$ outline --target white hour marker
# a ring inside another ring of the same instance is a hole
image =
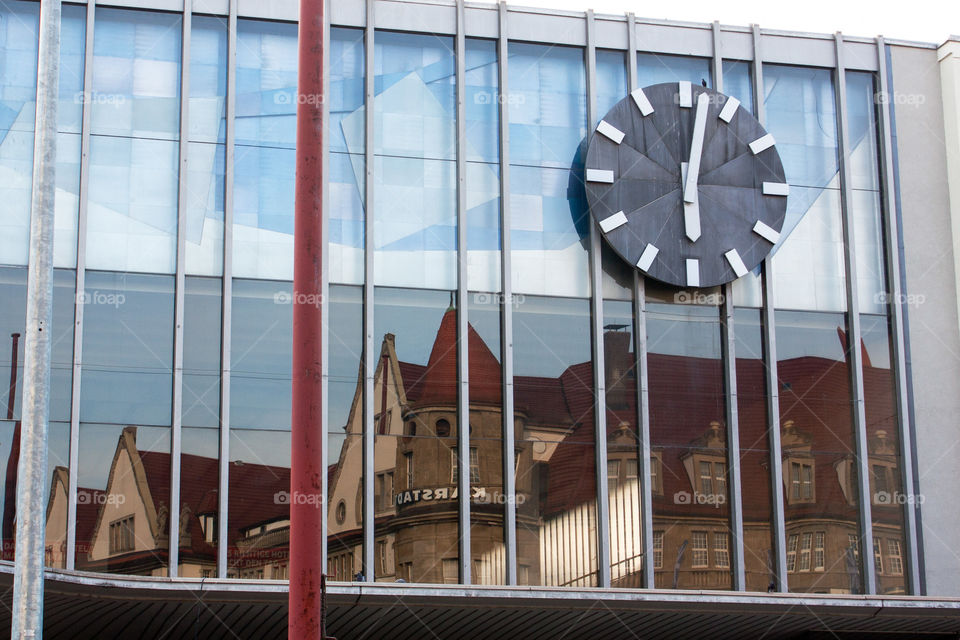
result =
[[[638,268],[644,271],[648,271],[659,251],[657,247],[652,244],[648,243],[641,255],[637,263]]]
[[[647,116],[654,112],[654,109],[642,90],[643,89],[638,88],[631,93],[633,100],[643,116]]]
[[[741,102],[736,98],[730,96],[726,102],[719,115],[719,119],[727,123],[729,123],[735,114]]]
[[[692,85],[690,81],[680,81],[678,84],[678,90],[679,106],[682,108],[692,108]]]
[[[625,134],[612,125],[601,119],[595,130],[609,139],[619,145],[624,137]]]
[[[749,144],[750,149],[753,154],[756,155],[770,147],[775,146],[775,141],[772,135],[768,133]]]
[[[586,178],[588,182],[613,183],[614,181],[614,173],[612,170],[592,169],[586,169]]]
[[[774,245],[779,241],[780,233],[763,222],[758,220],[753,228],[753,232],[756,233]]]
[[[608,233],[613,230],[627,223],[627,219],[623,211],[620,211],[606,218],[599,223],[601,228],[604,233]]]
[[[739,254],[736,249],[731,249],[724,254],[729,264],[736,274],[738,278],[746,274],[747,270]]]
[[[789,185],[785,183],[767,182],[763,182],[762,191],[764,195],[787,196],[789,195]]]
[[[686,259],[686,274],[687,286],[694,287],[700,287],[700,279],[699,260],[695,259]]]

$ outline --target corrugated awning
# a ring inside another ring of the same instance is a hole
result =
[[[342,640],[357,638],[389,638],[393,640],[430,638],[511,639],[534,640],[588,638],[698,638],[722,639],[827,637],[834,638],[885,638],[960,637],[960,598],[943,598],[812,595],[681,591],[583,590],[517,587],[511,588],[377,583],[369,585],[333,584],[328,589],[328,634]],[[107,576],[80,572],[50,571],[46,583],[44,636],[48,638],[249,639],[286,638],[287,583],[271,581],[210,580]],[[13,579],[11,563],[2,562],[0,568],[5,607],[0,608],[0,628],[9,629]]]

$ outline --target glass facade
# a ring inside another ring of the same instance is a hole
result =
[[[586,48],[512,41],[501,51],[496,40],[465,38],[462,78],[458,78],[454,36],[333,26],[329,44],[327,293],[306,295],[292,286],[296,104],[297,24],[241,17],[232,58],[226,20],[178,13],[96,7],[92,42],[85,42],[86,8],[65,5],[62,40],[47,559],[52,566],[138,575],[284,580],[289,577],[291,328],[294,304],[324,304],[327,336],[327,571],[332,580],[446,583],[537,586],[768,590],[777,583],[777,549],[786,552],[782,578],[791,592],[862,593],[867,589],[861,501],[870,502],[879,593],[909,593],[900,416],[893,367],[874,73],[850,71],[844,75],[849,141],[839,140],[837,70],[764,63],[762,88],[749,61],[722,60],[723,87],[747,108],[761,100],[790,182],[787,219],[772,261],[773,299],[764,301],[757,272],[733,284],[733,320],[725,327],[721,290],[676,291],[651,282],[638,289],[632,269],[602,246],[596,283],[591,275],[590,221],[582,186],[582,150],[597,120],[629,92],[628,51],[600,48],[590,66]],[[28,225],[36,83],[38,3],[10,1],[0,9],[0,337],[18,347],[0,349],[0,369],[12,375],[1,397],[0,454],[8,459],[3,495],[3,558],[12,558],[23,353]],[[637,52],[638,86],[681,81],[714,86],[710,58]],[[869,497],[857,476],[857,402],[863,400]],[[764,331],[776,340],[778,403],[768,387]],[[854,249],[858,282],[847,283],[844,259]],[[780,451],[772,450],[771,416],[780,416]],[[854,247],[844,247],[844,215],[854,221]],[[460,492],[469,492],[469,521],[460,522]],[[763,304],[775,307],[774,326],[764,326]],[[82,136],[89,135],[89,157],[81,173]],[[373,522],[363,520],[365,496],[372,496]],[[364,434],[373,438],[373,457],[364,461]],[[783,513],[785,536],[776,539],[776,513]],[[863,375],[863,398],[856,397],[853,374]],[[458,544],[465,526],[471,531],[469,551]],[[848,309],[849,286],[855,287],[858,309]],[[65,547],[71,517],[77,545]],[[76,468],[69,468],[71,441],[77,443]],[[458,224],[465,224],[466,246],[458,246]],[[736,373],[736,388],[728,388],[726,366]],[[723,338],[733,330],[734,361]],[[501,117],[510,138],[506,162]],[[857,324],[862,344],[847,344]],[[458,167],[466,177],[458,200]],[[740,451],[728,446],[735,427]],[[504,277],[515,295],[503,299]]]

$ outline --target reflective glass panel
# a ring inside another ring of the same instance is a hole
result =
[[[589,305],[588,300],[528,297],[517,300],[514,310],[514,387],[517,546],[518,584],[579,587],[596,586],[598,569],[596,523],[595,431],[590,344]]]
[[[217,577],[216,567],[218,542],[219,508],[219,430],[215,428],[193,428],[183,427],[181,432],[180,521],[179,577],[204,578]]]
[[[609,511],[611,585],[617,587],[639,588],[643,586],[643,548],[641,519],[642,485],[640,452],[641,440],[637,409],[637,379],[636,356],[633,329],[632,302],[605,300],[603,306],[604,335],[603,340],[606,390],[607,454],[606,470]]]
[[[498,296],[484,293],[473,293],[468,296],[468,346],[470,417],[470,434],[471,546],[472,580],[474,584],[500,585],[506,583],[505,576],[506,557],[504,519],[505,509],[514,507],[504,491],[503,474],[503,429],[500,308]]]
[[[844,315],[840,314],[797,312],[777,312],[776,329],[781,431],[781,454],[784,490],[788,586],[792,592],[858,593],[862,591],[860,560],[857,466],[853,434],[852,411]],[[815,543],[822,538],[822,564],[814,561],[818,554]]]
[[[647,318],[649,394],[650,403],[651,477],[654,542],[661,548],[659,565],[654,561],[655,585],[659,588],[731,589],[727,436],[724,421],[724,398],[719,309],[712,305],[647,303]]]
[[[601,50],[596,50],[596,114],[595,118],[598,122],[616,103],[625,98],[628,92],[627,87],[627,71],[625,57],[622,51]]]
[[[638,85],[644,87],[660,83],[686,81],[705,86],[712,86],[712,75],[710,69],[711,62],[709,58],[700,58],[665,54],[645,53],[637,53],[637,63]]]
[[[184,304],[182,397],[182,424],[191,427],[218,427],[220,419],[221,313],[221,280],[212,278],[187,277],[185,281]]]
[[[77,570],[152,576],[166,576],[169,544],[170,474],[170,428],[111,424],[80,423],[77,501],[76,563]]]
[[[240,19],[237,28],[237,82],[234,202],[234,276],[292,280],[293,266],[293,209],[294,205],[296,100],[297,24],[248,20]]]
[[[917,497],[904,491],[902,459],[900,445],[902,435],[897,414],[896,390],[894,375],[891,365],[891,353],[888,322],[885,316],[860,315],[863,345],[864,403],[866,426],[873,534],[875,538],[874,554],[882,555],[882,562],[877,568],[877,594],[907,594],[906,571],[905,509],[915,509]]]
[[[362,512],[359,508],[357,497],[362,488],[363,454],[362,449],[363,416],[361,367],[363,346],[362,291],[359,287],[331,286],[330,291],[329,318],[329,369],[327,402],[328,422],[328,489],[327,514],[328,574],[331,580],[350,581],[362,567]]]
[[[87,272],[84,293],[83,363],[79,419],[84,422],[169,426],[171,418],[174,301],[173,297],[174,277],[164,276],[98,272]]]
[[[456,311],[452,292],[379,288],[375,291],[374,332],[377,357],[374,376],[373,427],[376,434],[373,471],[375,524],[374,573],[377,580],[437,583],[459,583],[459,560],[458,485],[453,479],[459,431],[457,407],[457,348]]]

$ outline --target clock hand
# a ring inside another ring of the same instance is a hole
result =
[[[698,201],[690,202],[683,201],[685,234],[691,242],[697,241],[701,234],[699,212],[699,205]],[[688,163],[681,163],[681,177],[682,183],[686,184],[688,177]]]
[[[698,199],[697,195],[699,171],[703,145],[709,97],[706,93],[701,93],[698,97],[689,163],[681,163],[681,175],[684,193],[683,201],[685,234],[691,242],[695,242],[701,235]]]
[[[698,98],[688,166],[688,174],[684,186],[684,201],[692,203],[697,200],[697,188],[702,151],[704,140],[706,120],[709,98],[708,93],[701,93]]]

